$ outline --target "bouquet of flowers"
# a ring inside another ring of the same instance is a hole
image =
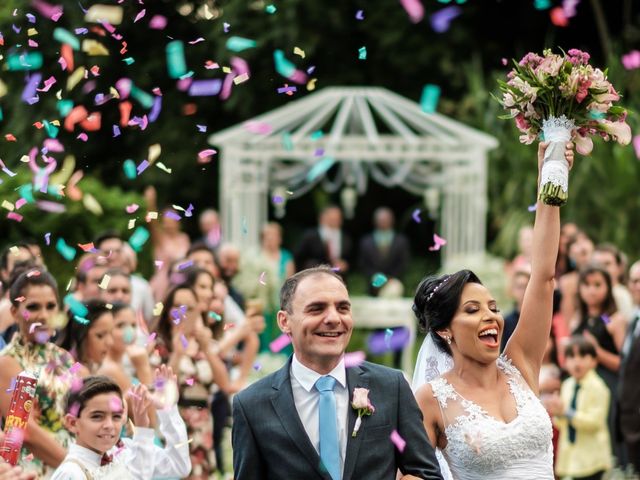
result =
[[[519,138],[522,143],[530,144],[542,134],[542,139],[551,143],[547,149],[541,174],[539,197],[545,204],[563,206],[568,199],[568,165],[564,157],[565,143],[572,139],[579,153],[585,155],[590,153],[593,147],[591,136],[598,134],[606,140],[613,139],[625,146],[631,141],[631,129],[625,121],[627,113],[623,107],[612,105],[621,98],[607,78],[607,72],[589,65],[590,54],[574,49],[559,55],[547,48],[541,56],[532,52],[525,55],[507,75],[508,81],[497,80],[503,96],[497,99],[510,113],[499,118],[514,118],[517,127],[523,134]]]

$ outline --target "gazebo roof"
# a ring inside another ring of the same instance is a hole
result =
[[[437,113],[424,113],[419,104],[386,89],[377,87],[328,87],[247,121],[218,132],[209,137],[210,144],[221,146],[242,146],[244,151],[260,150],[262,154],[276,155],[276,149],[282,154],[287,150],[283,145],[283,134],[289,134],[289,144],[307,150],[306,146],[310,147],[312,132],[323,131],[322,145],[337,152],[347,145],[353,148],[365,148],[402,145],[411,149],[416,148],[421,151],[464,150],[472,149],[489,150],[499,145],[494,137]]]

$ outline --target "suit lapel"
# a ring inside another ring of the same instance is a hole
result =
[[[354,366],[346,369],[347,379],[347,386],[349,398],[347,424],[348,422],[347,435],[347,442],[346,455],[343,472],[342,480],[350,480],[353,474],[357,458],[362,441],[362,436],[366,427],[366,421],[362,422],[360,429],[356,437],[352,437],[352,433],[355,426],[357,416],[357,412],[351,407],[351,401],[354,388],[369,388],[369,379],[365,371],[358,366]]]
[[[277,374],[272,385],[275,391],[272,393],[271,400],[273,407],[281,422],[284,429],[298,448],[321,478],[328,478],[320,469],[320,458],[304,429],[297,412],[293,396],[290,377],[290,370],[291,360],[289,360]]]

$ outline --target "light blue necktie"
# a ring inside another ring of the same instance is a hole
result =
[[[333,389],[337,380],[330,376],[323,376],[318,379],[315,385],[320,394],[319,403],[319,425],[320,447],[320,457],[323,464],[333,480],[341,480],[341,475],[339,445],[337,426],[337,419],[336,402]]]

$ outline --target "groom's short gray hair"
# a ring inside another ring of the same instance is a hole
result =
[[[286,279],[280,291],[280,309],[292,314],[291,308],[294,295],[300,282],[306,278],[311,276],[323,274],[331,276],[337,279],[346,287],[344,279],[329,265],[321,265],[306,269],[299,272]]]

